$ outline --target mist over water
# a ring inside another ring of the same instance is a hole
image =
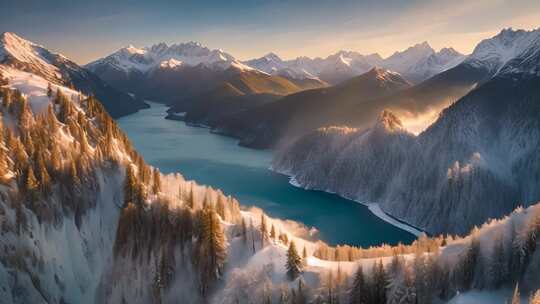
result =
[[[399,242],[410,243],[415,239],[414,235],[389,224],[372,214],[365,206],[329,193],[300,189],[289,184],[288,178],[268,170],[271,160],[271,152],[239,147],[234,139],[210,133],[207,129],[187,126],[183,122],[164,119],[166,107],[152,102],[152,108],[118,119],[119,125],[128,135],[133,144],[150,165],[158,167],[163,173],[179,172],[186,178],[221,189],[225,194],[233,195],[245,206],[255,206],[261,208],[270,216],[298,221],[310,227],[315,227],[319,232],[319,238],[331,244],[347,244],[361,246],[377,245],[382,243],[395,244]]]

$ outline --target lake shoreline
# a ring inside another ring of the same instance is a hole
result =
[[[297,187],[303,189],[307,191],[318,191],[336,195],[344,199],[366,206],[371,213],[382,220],[400,229],[408,232],[418,237],[425,232],[426,235],[430,235],[421,229],[389,214],[383,211],[380,207],[378,203],[369,203],[350,198],[333,191],[320,189],[310,188],[306,187],[296,180],[294,176],[275,170],[271,167],[268,169],[276,173],[289,177],[289,182],[292,186]]]

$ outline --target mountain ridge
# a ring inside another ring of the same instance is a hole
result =
[[[88,95],[94,95],[102,100],[106,108],[113,117],[117,117],[133,113],[147,106],[144,102],[137,100],[125,93],[117,90],[113,88],[103,81],[96,75],[60,54],[55,53],[50,51],[44,47],[29,41],[10,32],[3,32],[0,37],[0,64],[42,76],[50,82],[67,86],[72,86]]]

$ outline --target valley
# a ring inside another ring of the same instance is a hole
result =
[[[495,304],[540,304],[540,51],[539,4],[528,0],[467,3],[372,1],[247,1],[219,2],[100,0],[0,5],[0,304]]]
[[[272,157],[271,152],[250,149],[238,146],[236,140],[210,133],[207,129],[187,126],[184,122],[163,119],[167,106],[150,102],[152,108],[118,119],[119,124],[148,163],[159,168],[163,173],[180,172],[185,178],[216,187],[237,198],[246,206],[257,206],[273,217],[298,221],[318,230],[318,234],[314,235],[331,244],[347,244],[366,247],[383,243],[394,244],[401,242],[407,244],[416,239],[413,234],[395,227],[377,217],[361,204],[341,198],[336,195],[317,191],[310,191],[291,186],[288,177],[269,171]],[[349,229],[355,226],[359,228]]]

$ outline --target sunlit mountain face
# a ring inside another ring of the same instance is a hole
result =
[[[81,303],[294,304],[323,303],[379,304],[480,303],[540,303],[540,44],[540,4],[536,1],[491,2],[359,1],[230,2],[100,1],[43,3],[14,1],[0,5],[0,304],[48,303],[53,304]]]

